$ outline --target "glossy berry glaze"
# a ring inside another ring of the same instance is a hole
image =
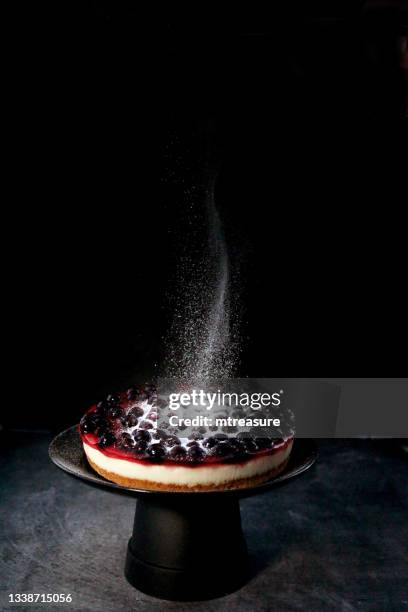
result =
[[[79,429],[82,441],[92,447],[97,449],[108,457],[147,464],[156,463],[173,466],[180,465],[192,467],[225,465],[227,463],[245,463],[254,458],[277,453],[285,449],[293,438],[258,438],[245,433],[239,433],[233,437],[220,433],[212,435],[203,429],[196,431],[187,438],[178,437],[175,433],[175,428],[156,429],[157,408],[162,400],[158,398],[154,387],[147,385],[143,387],[133,387],[122,393],[108,395],[106,399],[91,407],[81,419]]]

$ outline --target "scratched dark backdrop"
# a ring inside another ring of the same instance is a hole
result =
[[[17,186],[22,201],[33,203],[21,218],[17,210],[16,230],[25,252],[14,288],[24,340],[18,348],[25,365],[16,367],[28,401],[4,416],[5,426],[53,428],[75,421],[89,402],[135,375],[147,379],[164,357],[162,339],[171,318],[164,295],[171,289],[181,242],[189,239],[186,189],[205,180],[205,167],[217,168],[216,197],[232,252],[242,256],[243,349],[239,375],[264,376],[404,376],[398,348],[406,344],[403,307],[404,277],[404,192],[406,115],[406,16],[403,3],[358,3],[350,10],[338,3],[308,4],[308,8],[274,8],[271,14],[153,11],[141,10],[131,3],[88,2],[59,8],[29,8],[17,19],[17,41],[11,58],[14,87],[10,88],[20,169]]]

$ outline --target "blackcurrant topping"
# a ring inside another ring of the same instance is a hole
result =
[[[134,440],[131,435],[125,432],[121,434],[120,439],[120,446],[121,446],[126,449],[130,449],[134,447],[135,443]]]
[[[202,433],[194,432],[187,438],[190,440],[198,440],[203,439],[203,437]]]
[[[163,440],[169,436],[169,434],[165,431],[161,429],[157,429],[153,434],[153,436],[155,439],[159,439]]]
[[[83,416],[80,422],[80,429],[82,433],[93,433],[101,426],[103,422],[97,413],[91,413]]]
[[[138,391],[137,387],[130,387],[126,392],[126,398],[130,401],[134,401],[137,397],[138,395]]]
[[[164,444],[169,448],[180,444],[180,440],[177,436],[173,435],[167,435],[167,436],[164,441]]]
[[[203,444],[206,448],[210,449],[217,445],[220,442],[214,437],[209,437],[204,440]]]
[[[180,445],[176,445],[171,448],[168,454],[168,456],[171,460],[176,461],[180,461],[184,459],[185,459],[187,453],[185,449]]]
[[[151,440],[151,436],[149,432],[145,430],[138,430],[134,432],[133,433],[133,434],[135,441],[139,441],[144,440],[142,441],[148,442]]]
[[[223,441],[221,442],[215,446],[212,452],[213,455],[219,457],[227,457],[227,456],[235,454],[234,451],[234,447],[230,445],[231,444],[227,441]]]
[[[108,416],[112,418],[117,418],[121,416],[122,414],[122,409],[119,405],[115,405],[111,407],[108,412]]]
[[[241,440],[244,450],[249,453],[253,453],[257,451],[258,447],[254,439],[252,438],[242,438]]]
[[[246,437],[251,437],[249,432],[245,432],[245,431],[243,432],[239,432],[236,437],[237,439],[248,438]]]
[[[199,447],[199,445],[197,441],[195,440],[193,440],[187,443],[187,447],[191,447],[189,448],[195,447]]]
[[[143,440],[135,440],[135,445],[134,443],[133,451],[136,453],[144,453],[147,447],[147,441]]]
[[[128,415],[123,418],[123,423],[126,427],[130,428],[136,426],[138,422],[138,419],[135,414],[129,413]]]
[[[273,441],[271,438],[263,438],[257,437],[256,439],[255,437],[255,442],[258,448],[262,450],[265,449],[272,447]]]
[[[120,396],[117,394],[111,394],[107,396],[106,401],[110,406],[118,404],[120,401]]]
[[[147,421],[143,421],[139,423],[139,428],[142,430],[146,430],[151,429],[153,428],[153,424],[151,422]]]
[[[222,433],[218,433],[213,436],[219,440],[227,440],[228,438],[228,436],[226,434]]]
[[[241,450],[245,449],[242,443],[242,440],[240,440],[236,438],[230,438],[229,440],[229,444],[234,448]]]
[[[98,441],[98,445],[102,448],[107,448],[105,447],[112,446],[115,442],[115,438],[113,434],[108,431],[103,433],[100,437]]]
[[[161,398],[157,398],[155,401],[155,406],[159,408],[163,408],[167,407],[168,403],[167,401]]]
[[[210,461],[240,461],[249,458],[259,451],[267,451],[283,442],[283,438],[260,437],[248,431],[236,433],[237,427],[224,426],[221,434],[217,426],[195,428],[186,441],[186,445],[181,444],[180,435],[186,435],[177,432],[187,430],[186,425],[176,428],[166,423],[160,424],[160,429],[156,429],[159,408],[168,406],[168,402],[157,395],[153,387],[148,385],[142,388],[133,387],[120,394],[111,394],[97,404],[94,410],[85,414],[80,421],[80,431],[82,435],[93,434],[97,437],[97,444],[101,449],[113,446],[133,454],[139,459],[161,462],[167,459],[173,462],[196,464],[204,461],[207,455]],[[239,408],[234,408],[232,415],[236,418],[245,417],[245,412]],[[123,431],[121,425],[134,431]],[[140,403],[148,400],[143,409]],[[230,437],[227,433],[235,435]]]
[[[137,417],[139,417],[143,416],[144,412],[142,408],[138,406],[134,406],[129,410],[129,414],[131,414]]]
[[[227,425],[222,427],[222,431],[224,431],[226,433],[234,433],[238,431],[238,428],[235,426],[229,426]]]
[[[191,462],[201,462],[204,458],[204,452],[198,445],[189,448],[187,454],[187,460]]]
[[[98,413],[102,416],[106,414],[110,407],[110,406],[105,400],[101,400],[103,401],[98,402],[96,406],[97,410]]]
[[[164,459],[166,452],[164,446],[160,443],[156,443],[148,447],[147,452],[150,458],[156,461],[161,461]]]

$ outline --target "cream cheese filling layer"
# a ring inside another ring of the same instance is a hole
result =
[[[220,464],[210,467],[192,467],[148,464],[144,464],[107,456],[97,449],[83,442],[86,455],[93,463],[102,469],[123,477],[167,484],[175,484],[187,486],[194,486],[200,484],[220,483],[238,479],[248,478],[260,475],[280,466],[289,456],[292,448],[293,440],[283,449],[273,454],[254,458],[242,464]]]

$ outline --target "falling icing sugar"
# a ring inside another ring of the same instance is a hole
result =
[[[197,380],[224,379],[234,376],[238,353],[238,312],[232,296],[232,287],[231,268],[225,239],[219,214],[214,201],[214,182],[205,194],[206,229],[209,238],[200,246],[200,257],[192,256],[196,249],[191,248],[181,264],[178,282],[179,286],[174,306],[174,320],[168,344],[168,356],[165,375],[191,381]],[[192,240],[197,244],[195,237],[198,223],[186,240]]]

